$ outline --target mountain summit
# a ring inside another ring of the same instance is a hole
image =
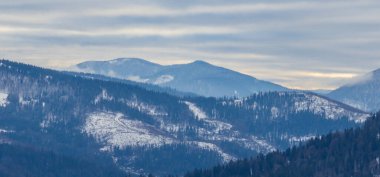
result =
[[[254,93],[270,91],[284,91],[288,89],[279,85],[269,82],[257,79],[251,76],[221,67],[216,66],[201,60],[197,60],[191,63],[186,64],[168,65],[161,65],[141,59],[133,58],[122,58],[108,61],[89,61],[78,64],[72,67],[73,70],[83,72],[95,74],[99,74],[123,79],[173,88],[185,92],[191,92],[199,95],[206,96],[220,97],[225,96],[247,96]]]

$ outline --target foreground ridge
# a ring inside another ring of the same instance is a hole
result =
[[[283,152],[274,152],[267,155],[260,155],[254,158],[239,160],[235,162],[231,162],[225,165],[220,165],[210,169],[196,170],[185,175],[187,177],[222,177],[239,176],[243,177],[247,176],[289,177],[300,176],[319,177],[330,176],[328,177],[351,176],[371,177],[380,175],[380,113],[378,113],[367,120],[365,124],[360,128],[352,129],[348,129],[342,132],[331,133],[320,138],[316,138],[311,140],[303,146],[288,149]]]

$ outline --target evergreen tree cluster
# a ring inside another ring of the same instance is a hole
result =
[[[259,155],[253,158],[240,160],[223,165],[219,165],[209,169],[198,169],[186,174],[185,177],[306,177],[351,177],[372,177],[380,175],[380,113],[378,113],[367,120],[363,127],[348,129],[342,132],[337,132],[328,134],[320,138],[316,138],[301,146],[290,148],[283,152],[275,152],[264,155]]]
[[[5,177],[106,177],[104,176],[113,177],[124,177],[124,172],[112,165],[106,165],[98,161],[89,161],[78,158],[69,157],[57,154],[51,151],[20,145],[10,144],[4,143],[6,144],[0,144],[0,176]]]

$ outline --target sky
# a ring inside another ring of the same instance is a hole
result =
[[[172,64],[187,63],[197,60],[202,60],[291,88],[306,89],[335,89],[354,77],[380,68],[380,0],[336,0],[302,1],[284,0],[278,1],[232,0],[149,0],[39,0],[0,0],[0,58],[3,58],[50,68],[64,68],[88,60],[107,60],[124,57],[141,58],[161,64]]]

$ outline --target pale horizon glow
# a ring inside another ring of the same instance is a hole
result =
[[[380,67],[380,31],[380,1],[370,0],[357,1],[353,0],[311,1],[292,0],[278,1],[245,0],[229,1],[223,0],[181,1],[169,0],[147,1],[113,0],[109,1],[91,0],[76,1],[72,0],[22,0],[14,1],[6,0],[0,2],[0,58],[8,59],[49,68],[64,68],[88,60],[109,60],[117,58],[140,58],[164,65],[189,63],[196,60],[201,60],[291,88],[302,89],[335,89],[354,77],[362,75]]]

